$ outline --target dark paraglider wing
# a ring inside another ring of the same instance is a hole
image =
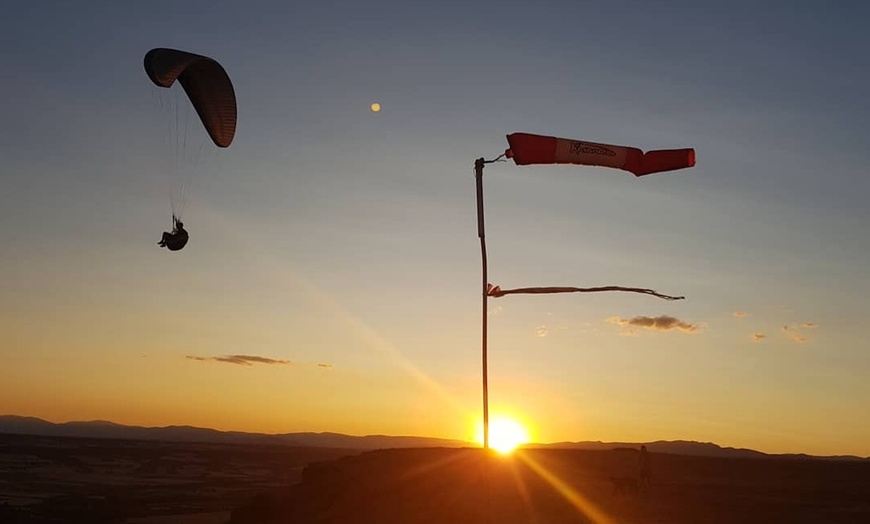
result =
[[[170,88],[176,80],[181,84],[213,142],[219,147],[226,148],[232,143],[235,133],[237,121],[237,109],[235,93],[231,80],[222,66],[211,58],[179,50],[164,48],[154,48],[145,55],[144,62],[145,71],[151,81],[158,87]]]

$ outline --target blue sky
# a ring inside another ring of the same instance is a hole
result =
[[[479,265],[472,161],[502,153],[507,132],[523,131],[653,149],[695,147],[699,164],[693,169],[636,179],[626,173],[592,168],[489,165],[485,177],[491,281],[504,287],[551,285],[652,287],[688,300],[671,303],[625,294],[504,298],[491,302],[491,396],[494,408],[527,419],[542,440],[689,438],[777,451],[869,454],[863,378],[870,369],[865,330],[869,246],[866,122],[870,112],[866,21],[870,7],[803,2],[460,2],[288,2],[8,3],[0,9],[0,59],[4,65],[0,235],[0,327],[11,411],[57,419],[112,418],[137,423],[196,423],[233,429],[411,433],[460,438],[479,411]],[[176,47],[219,59],[233,79],[240,111],[236,140],[227,151],[207,151],[192,176],[185,217],[192,243],[173,255],[154,245],[169,222],[167,155],[155,93],[142,68],[142,56],[152,47]],[[294,363],[287,366],[238,366],[185,359],[249,353]],[[698,327],[693,331],[647,329],[618,321],[666,315]],[[182,390],[189,403],[142,400],[142,391]],[[44,392],[48,383],[71,400],[58,408]]]

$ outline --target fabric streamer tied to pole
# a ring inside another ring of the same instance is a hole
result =
[[[511,294],[547,294],[562,293],[583,292],[581,293],[615,291],[630,292],[650,295],[669,301],[686,299],[684,296],[672,296],[659,293],[652,289],[617,286],[606,286],[585,288],[571,287],[535,287],[508,289],[501,289],[500,286],[487,285],[487,295],[496,298]]]

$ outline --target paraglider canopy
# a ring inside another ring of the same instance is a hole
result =
[[[233,141],[237,123],[237,109],[235,92],[231,80],[223,67],[212,58],[179,50],[167,48],[153,48],[144,55],[144,69],[151,82],[158,87],[169,89],[178,81],[214,145],[220,148],[228,148]],[[174,167],[169,171],[176,170],[180,180],[178,194],[171,194],[173,218],[173,228],[171,232],[164,232],[158,245],[177,252],[187,244],[190,236],[179,219],[183,208],[186,183],[185,172],[178,166],[186,163],[192,169],[200,150],[189,146],[187,121],[179,126],[179,108],[177,100],[174,107],[174,127],[170,124],[170,134],[174,133],[174,137],[168,140],[174,147]],[[176,88],[172,94],[180,94]]]
[[[237,117],[236,97],[232,83],[224,68],[216,61],[208,57],[174,49],[164,48],[156,48],[147,52],[144,58],[144,68],[150,80],[159,87],[170,88],[177,79],[190,100],[206,130],[217,147],[226,148],[232,143],[236,129]]]

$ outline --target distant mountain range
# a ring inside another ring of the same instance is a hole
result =
[[[816,456],[805,454],[770,454],[750,449],[743,448],[723,447],[713,443],[706,442],[675,440],[677,441],[659,441],[643,443],[650,452],[697,456],[732,458],[794,458],[840,460],[870,460],[870,457],[862,457],[850,455],[822,456]],[[585,441],[583,442],[567,442],[548,444],[532,444],[525,446],[531,448],[601,450],[611,450],[623,448],[638,449],[641,443],[630,443]]]
[[[475,442],[424,437],[375,435],[355,436],[337,433],[322,433],[308,432],[277,434],[269,434],[225,431],[189,426],[148,427],[123,425],[107,421],[76,421],[56,423],[37,418],[12,415],[0,415],[0,433],[60,437],[96,438],[237,444],[276,444],[292,446],[369,450],[399,448],[464,447],[478,447]],[[743,448],[721,447],[715,444],[690,441],[657,441],[644,443],[650,452],[686,455],[731,458],[805,458],[851,460],[870,460],[866,458],[848,455],[819,457],[802,454],[784,454],[774,455]],[[593,450],[638,449],[641,443],[585,441],[544,444],[529,444],[523,447],[534,448]]]
[[[445,447],[464,447],[475,446],[471,442],[423,437],[374,435],[354,436],[336,433],[320,433],[308,432],[277,434],[269,434],[226,431],[189,426],[148,427],[122,425],[107,421],[74,421],[62,423],[53,423],[39,418],[8,415],[0,415],[0,433],[7,433],[62,437],[103,438],[137,440],[153,440],[183,442],[251,444],[277,444],[293,446],[337,448],[368,450],[396,448]]]

